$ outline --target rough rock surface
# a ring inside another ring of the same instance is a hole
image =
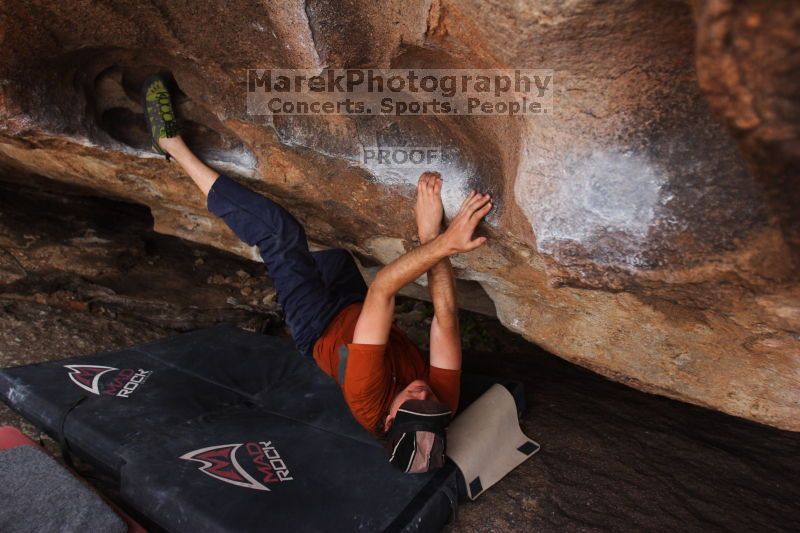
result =
[[[798,284],[800,57],[800,10],[790,1],[725,0],[596,2],[592,1],[394,0],[378,4],[364,0],[316,0],[257,3],[241,0],[222,2],[140,2],[133,4],[71,0],[63,2],[0,2],[0,166],[12,177],[42,175],[150,207],[157,230],[253,257],[204,207],[201,199],[177,168],[149,153],[136,92],[144,76],[158,69],[171,71],[180,89],[179,108],[187,124],[187,139],[208,161],[282,202],[303,221],[315,243],[347,247],[372,264],[387,262],[413,245],[411,173],[391,173],[360,166],[354,158],[362,146],[378,144],[445,145],[457,147],[460,158],[444,169],[446,208],[451,213],[466,190],[475,186],[492,192],[499,206],[484,228],[491,245],[456,260],[460,279],[480,283],[502,323],[555,354],[635,387],[792,430],[800,430],[800,288]],[[514,67],[555,69],[556,77],[555,114],[538,119],[403,117],[264,118],[244,111],[247,68],[319,68],[326,67]]]
[[[460,319],[468,351],[465,366],[472,371],[525,382],[528,410],[522,421],[525,432],[540,441],[543,450],[472,503],[462,505],[451,531],[506,532],[636,531],[727,532],[797,531],[800,527],[800,463],[796,458],[800,436],[630,389],[558,359],[506,331],[495,319],[465,312]],[[3,247],[19,262],[16,281],[0,281],[0,368],[101,351],[116,350],[222,320],[246,328],[281,335],[260,266],[209,247],[186,243],[147,231],[147,212],[103,201],[57,197],[0,187],[0,237]],[[399,305],[398,323],[422,345],[426,343],[431,314],[431,305],[406,299]],[[15,424],[57,454],[57,445],[0,403],[0,425]],[[98,487],[107,493],[114,485],[103,483]],[[29,212],[37,204],[46,214]]]

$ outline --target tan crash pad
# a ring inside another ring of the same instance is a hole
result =
[[[515,401],[509,391],[503,385],[495,384],[491,388],[453,420],[447,430],[447,454],[456,464],[464,475],[469,498],[473,500],[540,449],[539,444],[528,438],[520,429]]]

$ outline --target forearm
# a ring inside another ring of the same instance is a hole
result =
[[[208,196],[209,192],[219,175],[219,173],[206,165],[188,148],[180,136],[169,138],[160,139],[160,144],[184,170],[201,190],[204,195]]]
[[[431,269],[438,263],[448,257],[451,253],[442,237],[438,237],[403,255],[381,269],[376,276],[370,287],[370,291],[379,293],[386,297],[394,296],[406,285],[412,282]]]
[[[402,256],[380,270],[370,286],[354,331],[353,342],[359,344],[385,344],[388,338],[394,313],[395,295],[403,287],[416,279],[440,261],[448,256],[449,249],[442,239],[436,239],[431,242],[417,248]]]
[[[454,323],[457,329],[457,316],[458,308],[454,273],[448,256],[436,263],[427,273],[428,286],[433,304],[435,317],[440,324],[449,326]],[[434,240],[439,235],[431,233],[426,234],[420,233],[420,242],[424,245]]]
[[[444,258],[428,271],[428,284],[434,308],[434,316],[431,324],[430,341],[430,358],[432,366],[445,369],[461,370],[462,358],[455,277],[449,258]]]
[[[488,196],[472,191],[468,196],[444,233],[397,259],[379,271],[369,289],[354,331],[353,342],[357,344],[385,344],[388,339],[394,312],[394,299],[397,292],[452,254],[470,252],[486,243],[486,237],[472,237],[475,229],[480,221],[492,207]],[[447,263],[433,271],[434,284],[442,287],[440,302],[444,321],[445,309],[451,309],[452,322],[447,329],[436,319],[432,327],[432,344],[434,335],[442,338],[444,365],[440,368],[460,368],[461,354],[455,314],[455,283]],[[437,279],[440,268],[442,283]],[[438,231],[434,228],[431,233]]]
[[[428,285],[434,309],[434,317],[440,325],[447,326],[458,327],[458,322],[457,318],[458,308],[455,277],[453,271],[449,258],[445,258],[432,267],[427,273]]]

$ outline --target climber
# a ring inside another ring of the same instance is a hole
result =
[[[421,245],[380,269],[368,289],[350,254],[342,249],[310,253],[303,227],[284,208],[206,166],[188,148],[182,138],[165,79],[156,75],[144,82],[142,103],[154,150],[176,161],[206,195],[208,209],[223,220],[246,244],[257,246],[275,287],[289,329],[301,354],[313,357],[321,369],[340,384],[344,398],[356,420],[385,443],[391,463],[408,473],[424,472],[444,464],[445,427],[458,406],[462,358],[454,275],[448,256],[473,250],[487,242],[485,237],[473,237],[473,232],[492,207],[490,195],[470,192],[446,230],[442,232],[443,208],[441,197],[442,178],[436,173],[426,172],[420,177],[416,192],[416,222]],[[429,361],[393,322],[395,294],[426,272],[435,314],[431,323]]]

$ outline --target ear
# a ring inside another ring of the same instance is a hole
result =
[[[391,426],[392,423],[394,419],[395,418],[390,415],[392,414],[388,414],[386,417],[384,425],[384,432],[388,432],[388,430]]]

